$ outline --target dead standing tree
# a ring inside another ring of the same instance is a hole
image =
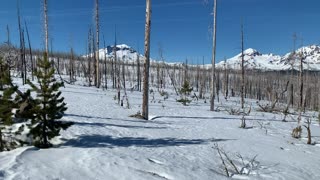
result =
[[[95,54],[96,52],[95,65],[95,85],[98,89],[100,87],[100,83],[99,68],[99,1],[97,0],[95,0],[95,14],[96,30],[96,50]]]
[[[93,51],[92,45],[93,41],[92,38],[93,38],[92,34],[92,30],[90,27],[88,35],[88,54],[87,59],[88,65],[87,65],[88,67],[87,74],[89,85],[90,88],[92,80],[91,75],[91,70],[92,54],[92,49]]]
[[[25,50],[24,35],[24,31],[21,26],[21,21],[20,8],[19,1],[17,1],[17,8],[18,24],[19,31],[20,43],[20,67],[18,68],[21,72],[21,75],[23,86],[26,82],[26,69],[25,52],[24,54]]]
[[[121,93],[120,90],[121,86],[120,81],[120,69],[121,63],[120,65],[120,60],[118,60],[117,51],[117,42],[116,29],[115,32],[115,40],[113,50],[114,55],[115,69],[117,89],[117,96],[118,104],[120,104]]]
[[[216,28],[217,6],[217,0],[214,0],[213,21],[213,40],[212,57],[212,66],[211,83],[211,98],[210,111],[214,111],[214,107],[215,91],[215,66],[216,48]]]
[[[49,52],[49,40],[48,25],[48,12],[47,5],[48,0],[44,0],[43,4],[44,16],[44,23],[45,39],[45,52],[48,57],[50,56],[48,56]]]
[[[104,49],[104,51],[103,49],[104,57],[104,80],[105,84],[104,82],[105,88],[105,89],[109,88],[107,86],[107,61],[106,46],[104,34],[103,36]]]
[[[149,75],[150,57],[150,40],[151,22],[151,0],[146,0],[146,15],[145,34],[145,42],[144,40],[145,47],[145,51],[144,56],[145,54],[144,73],[144,78],[143,93],[142,112],[142,117],[146,120],[148,120],[148,114],[149,106],[148,108],[149,92]]]
[[[241,21],[241,51],[242,49],[241,58],[241,91],[240,89],[241,93],[241,108],[244,109],[244,91],[245,81],[244,77],[245,79],[244,64],[244,35],[243,28],[243,24]]]
[[[25,20],[25,25],[27,36],[29,48],[30,59],[31,65],[31,70],[32,82],[34,79],[34,64],[32,52],[31,43],[28,29],[26,21]]]
[[[140,66],[140,56],[138,52],[137,55],[137,90],[141,92],[141,81]]]
[[[301,124],[302,117],[303,99],[303,89],[304,85],[303,80],[303,63],[305,59],[304,53],[302,49],[302,52],[299,53],[300,63],[299,83],[299,102],[298,106],[299,108],[298,123],[297,127],[292,130],[292,137],[296,138],[300,138],[301,136],[302,131]]]

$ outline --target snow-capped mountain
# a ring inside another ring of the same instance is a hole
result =
[[[279,66],[280,64],[281,57],[277,55],[269,54],[262,54],[256,50],[251,48],[250,48],[244,51],[244,58],[245,62],[244,65],[246,69],[259,69],[263,70],[272,69],[280,70],[282,67]],[[224,63],[226,62],[220,62],[215,66],[218,68],[223,68],[226,66],[226,68],[237,69],[241,69],[241,57],[241,53],[227,60],[226,64]]]
[[[246,69],[252,69],[269,71],[276,70],[289,70],[293,68],[298,71],[300,67],[300,60],[303,56],[304,70],[313,70],[317,71],[320,70],[320,47],[315,45],[309,46],[303,47],[297,50],[294,56],[293,53],[288,53],[282,57],[278,55],[268,54],[262,54],[256,50],[250,48],[244,51],[244,61],[245,59],[244,65]],[[222,68],[226,67],[230,69],[241,69],[241,53],[236,56],[229,59],[227,59],[226,63],[223,61],[216,64],[216,68]]]
[[[121,59],[130,61],[134,61],[136,60],[138,55],[140,55],[140,57],[142,57],[138,52],[129,46],[125,44],[120,44],[122,45],[116,45],[116,47],[114,50],[114,46],[108,46],[104,49],[100,49],[99,52],[99,57],[100,59],[104,59],[106,54],[107,57],[113,57],[114,55],[114,53],[115,51],[118,58],[119,59]]]
[[[271,54],[263,54],[258,51],[254,49],[250,48],[244,51],[244,58],[245,62],[244,65],[246,69],[251,69],[267,71],[272,71],[289,70],[293,68],[298,71],[300,67],[300,58],[302,54],[304,58],[304,69],[307,70],[320,71],[320,46],[314,45],[310,45],[312,46],[307,46],[297,49],[295,55],[291,52],[283,56]],[[140,54],[133,48],[125,44],[117,45],[115,51],[117,55],[118,59],[122,60],[131,61],[135,61],[139,55],[140,61],[143,61],[144,56]],[[226,63],[222,61],[216,64],[216,68],[220,68],[237,69],[237,70],[241,69],[241,52],[239,54],[231,58],[226,60]],[[99,55],[100,59],[104,59],[106,54],[107,58],[114,57],[114,46],[108,46],[107,48],[99,50]],[[212,64],[208,64],[204,67],[210,68]],[[180,63],[167,63],[170,64],[182,64]],[[154,59],[150,61],[155,61]]]

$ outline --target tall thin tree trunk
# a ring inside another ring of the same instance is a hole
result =
[[[184,80],[183,85],[184,83],[184,82],[189,81],[188,74],[188,59],[186,59],[185,63],[185,67],[184,71],[185,69],[184,74]]]
[[[49,40],[48,25],[48,16],[47,1],[49,0],[44,0],[44,5],[43,3],[44,7],[43,6],[44,10],[44,23],[45,39],[45,52],[48,57],[50,56],[48,56],[49,52]]]
[[[72,46],[70,51],[71,55],[69,65],[70,66],[69,69],[70,83],[73,83],[74,81],[74,77],[73,79],[74,75],[74,54],[73,56],[74,52],[73,54],[73,49]]]
[[[105,50],[106,52],[106,45],[104,35],[103,37],[104,45],[104,49],[103,54],[104,52],[104,75],[105,85],[105,89],[107,89],[107,58]]]
[[[27,80],[27,70],[26,55],[25,41],[24,36],[25,38],[24,31],[23,29],[22,31],[22,49],[23,53],[22,57],[23,67],[23,80],[25,84]]]
[[[301,120],[303,105],[303,85],[304,87],[303,78],[303,66],[304,54],[302,53],[304,53],[303,51],[300,55],[300,66],[299,81],[300,85],[299,86],[300,90],[299,88],[299,110],[298,123],[298,127],[302,126],[301,125]]]
[[[89,50],[88,55],[88,70],[87,75],[88,73],[89,88],[91,85],[91,80],[92,82],[91,75],[91,69],[92,53],[92,30],[90,27],[88,35],[88,52]]]
[[[137,55],[137,76],[138,90],[139,91],[141,92],[141,81],[140,66],[140,56],[138,52]]]
[[[217,0],[214,0],[213,21],[213,40],[212,57],[212,64],[211,81],[211,98],[210,107],[210,111],[214,111],[214,107],[215,93],[215,66],[216,48],[216,34],[217,16]]]
[[[23,66],[24,68],[23,55],[23,34],[22,30],[23,31],[21,26],[21,22],[20,7],[19,1],[17,1],[17,9],[18,23],[20,43],[20,67],[18,69],[20,70],[21,74],[22,81],[23,85],[26,83],[24,78],[24,73]]]
[[[151,0],[146,0],[146,15],[145,34],[145,43],[144,41],[145,47],[145,51],[144,56],[145,54],[144,73],[144,79],[143,94],[142,111],[142,115],[144,119],[148,120],[149,109],[148,105],[149,95],[149,75],[150,57],[150,40],[151,22]]]
[[[224,72],[225,86],[224,88],[225,92],[225,98],[227,101],[228,95],[229,81],[229,76],[227,70],[227,61],[225,57],[224,68]]]
[[[243,28],[243,24],[241,21],[241,51],[242,49],[241,58],[241,108],[244,109],[244,91],[245,81],[244,77],[245,79],[244,70],[244,35]]]
[[[28,41],[29,48],[30,58],[31,66],[31,70],[32,82],[34,79],[34,63],[32,53],[31,43],[28,29],[26,21],[25,20],[25,25]],[[59,69],[59,66],[58,67]]]
[[[113,89],[115,89],[115,75],[114,70],[115,72],[114,67],[115,58],[111,58],[111,76],[113,85]]]
[[[9,47],[11,45],[10,36],[10,30],[8,24],[6,29],[7,31],[7,43]]]
[[[122,73],[123,87],[124,91],[126,88],[126,84],[125,71],[125,66],[126,64],[124,59],[122,59]]]
[[[95,76],[95,83],[97,84],[95,84],[98,89],[100,86],[99,68],[99,4],[98,0],[96,0],[96,8],[95,12],[96,28],[96,55]]]
[[[4,144],[3,146],[4,142],[3,144],[2,134],[1,127],[0,129],[0,151],[1,153],[4,149]]]

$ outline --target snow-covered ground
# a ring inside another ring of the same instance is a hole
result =
[[[12,179],[21,180],[25,179],[48,180],[52,179],[79,180],[97,179],[106,180],[112,179],[119,180],[167,179],[172,180],[219,179],[227,179],[221,161],[217,152],[213,147],[217,144],[225,150],[240,170],[243,164],[236,154],[241,154],[245,164],[257,155],[252,172],[248,175],[236,175],[232,178],[247,179],[279,179],[298,180],[302,179],[315,180],[320,179],[320,145],[306,145],[306,130],[303,128],[303,138],[299,140],[291,137],[291,130],[296,126],[295,117],[288,117],[289,122],[282,122],[283,115],[258,112],[254,107],[250,116],[246,117],[248,129],[239,129],[241,116],[234,116],[223,110],[240,107],[239,100],[235,98],[227,101],[217,102],[219,112],[209,112],[209,105],[202,100],[192,102],[188,107],[176,102],[176,96],[171,94],[166,101],[156,91],[154,100],[150,105],[150,116],[153,120],[147,121],[128,117],[137,113],[141,108],[141,92],[128,92],[130,109],[118,105],[114,98],[116,91],[100,89],[75,85],[68,85],[61,89],[69,108],[62,120],[76,122],[73,126],[61,133],[61,137],[54,140],[56,145],[50,149],[37,149],[31,146],[19,148],[9,152],[0,152],[0,179]],[[312,121],[312,130],[313,142],[320,143],[320,128],[317,121]],[[247,101],[252,103],[255,108],[254,101]],[[153,100],[152,94],[149,100]],[[314,115],[311,111],[308,115]],[[248,166],[245,170],[251,170]]]

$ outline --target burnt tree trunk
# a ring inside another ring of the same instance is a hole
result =
[[[215,66],[216,48],[216,28],[217,22],[216,24],[217,10],[217,0],[214,0],[213,20],[213,40],[212,57],[212,61],[211,84],[211,98],[210,107],[210,111],[214,111],[214,107],[215,93]]]
[[[151,21],[151,0],[146,0],[146,15],[145,34],[145,38],[144,45],[145,50],[144,54],[145,58],[144,69],[144,77],[143,94],[142,111],[142,115],[144,119],[148,120],[149,109],[148,105],[149,95],[149,76],[150,56],[150,41]]]

